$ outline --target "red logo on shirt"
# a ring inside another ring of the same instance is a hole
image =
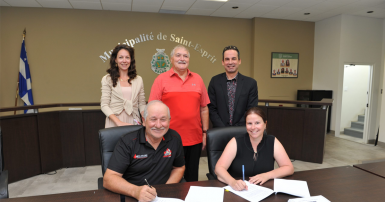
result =
[[[171,150],[167,148],[168,149],[164,152],[164,156],[162,157],[171,157]]]

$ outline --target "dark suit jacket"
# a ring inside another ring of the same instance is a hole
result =
[[[211,103],[207,106],[209,107],[210,119],[214,127],[218,127],[229,126],[229,109],[228,105],[227,82],[226,73],[222,73],[213,77],[210,82],[208,89],[209,98]],[[245,113],[249,108],[258,106],[258,95],[257,82],[253,78],[247,77],[239,73],[238,72],[237,84],[234,107],[233,122],[233,126],[245,125]]]

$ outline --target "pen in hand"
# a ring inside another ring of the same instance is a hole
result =
[[[145,178],[145,181],[150,188],[152,188],[152,187]]]
[[[244,169],[244,165],[242,165],[242,169],[243,177],[243,181],[245,181],[245,176]]]

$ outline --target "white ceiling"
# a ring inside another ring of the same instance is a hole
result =
[[[0,0],[0,6],[25,7],[37,7],[52,8],[75,9],[108,10],[140,12],[165,13],[175,13],[189,15],[195,15],[250,19],[256,17],[317,22],[327,18],[342,14],[356,15],[361,16],[377,18],[385,18],[385,0],[230,0],[223,2],[212,0]],[[310,15],[304,15],[304,13],[310,13]],[[366,12],[374,11],[370,14]],[[237,9],[233,9],[236,5]]]

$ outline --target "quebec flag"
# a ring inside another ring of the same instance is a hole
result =
[[[25,45],[25,41],[23,37],[23,41],[22,43],[20,56],[19,75],[19,94],[20,98],[24,101],[24,106],[30,105],[34,105],[32,93],[31,84],[31,78],[27,56]],[[38,111],[35,109],[30,109],[28,110],[24,110],[24,113],[34,113]]]

